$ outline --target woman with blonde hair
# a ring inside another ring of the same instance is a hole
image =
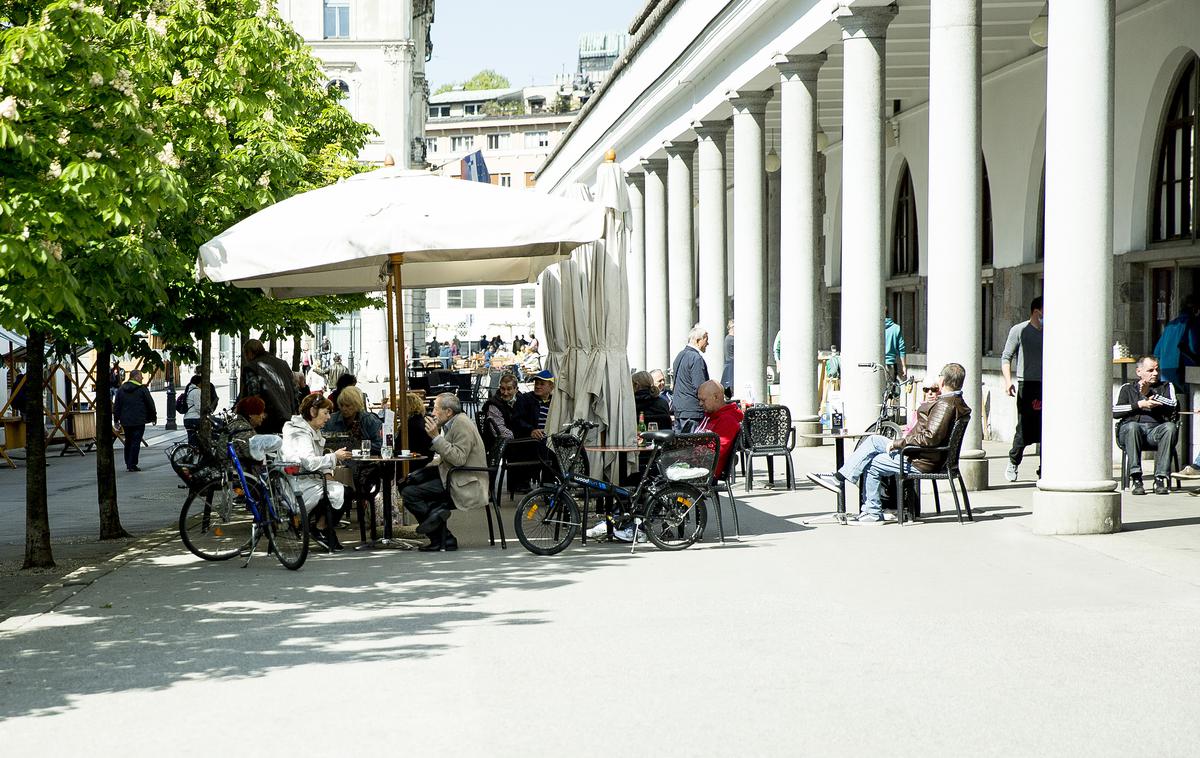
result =
[[[425,466],[433,456],[432,440],[425,428],[425,412],[426,408],[424,399],[416,393],[410,391],[406,396],[405,411],[405,421],[408,432],[408,448],[412,453],[425,456],[426,460],[420,461],[415,461],[410,464],[410,470],[416,470]]]

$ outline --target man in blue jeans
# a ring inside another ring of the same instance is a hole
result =
[[[806,476],[812,482],[837,494],[843,491],[845,481],[858,485],[863,494],[863,505],[857,520],[847,522],[858,525],[881,525],[884,521],[881,498],[885,478],[889,478],[900,472],[901,462],[899,450],[906,446],[935,448],[947,445],[956,422],[970,416],[971,411],[961,397],[966,370],[960,364],[950,363],[942,368],[938,381],[941,394],[906,436],[893,440],[877,434],[867,437],[849,457],[844,466],[836,473],[810,473]],[[936,471],[944,463],[945,453],[921,452],[907,464],[924,472]]]

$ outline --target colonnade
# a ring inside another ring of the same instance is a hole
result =
[[[1045,338],[1043,473],[1036,500],[1035,529],[1048,533],[1092,533],[1120,529],[1120,507],[1112,478],[1109,424],[1113,162],[1115,0],[1052,0],[1049,31],[1046,144],[1045,296],[1052,314]],[[634,194],[634,261],[644,255],[644,271],[632,275],[630,362],[638,367],[667,368],[696,319],[710,334],[709,374],[719,376],[726,317],[736,319],[734,393],[759,403],[767,400],[768,335],[767,224],[764,122],[771,91],[739,90],[725,94],[731,118],[698,120],[684,133],[641,161],[642,175],[629,178]],[[963,400],[975,411],[964,443],[965,471],[972,487],[987,486],[982,450],[981,272],[982,40],[981,0],[941,0],[930,7],[929,172],[928,277],[928,365],[931,373],[947,362],[960,362],[968,371]],[[887,251],[884,154],[887,29],[897,12],[894,6],[839,7],[833,18],[841,29],[843,68],[841,171],[841,269],[830,278],[841,287],[842,394],[849,428],[865,428],[877,415],[882,376],[858,364],[881,361]],[[802,424],[816,420],[817,286],[826,254],[819,246],[822,216],[817,177],[817,81],[826,53],[776,56],[781,120],[779,314],[782,332],[781,399]],[[732,179],[732,232],[726,226],[727,180]],[[732,178],[727,171],[726,133],[733,130]],[[733,314],[728,310],[728,279],[733,278]],[[734,270],[727,270],[725,255],[731,241]],[[698,173],[698,193],[693,197],[693,168]]]

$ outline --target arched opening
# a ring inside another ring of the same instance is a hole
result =
[[[1153,212],[1151,230],[1151,242],[1165,242],[1183,240],[1192,241],[1196,240],[1195,205],[1197,194],[1197,153],[1196,148],[1197,126],[1196,110],[1200,77],[1197,56],[1192,54],[1182,66],[1170,95],[1166,112],[1160,130],[1153,193]]]
[[[919,242],[916,198],[909,166],[904,164],[898,186],[892,234],[891,255],[892,260],[891,271],[892,276],[910,276],[919,274]]]
[[[339,104],[348,110],[351,110],[350,88],[347,82],[341,79],[332,79],[326,85],[330,93],[337,97]]]

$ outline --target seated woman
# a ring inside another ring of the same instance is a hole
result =
[[[656,423],[661,430],[672,429],[672,423],[670,407],[665,398],[661,397],[654,381],[650,373],[645,371],[637,371],[631,377],[634,392],[635,408],[636,415],[647,423]]]
[[[278,455],[282,447],[282,439],[279,435],[269,434],[258,434],[256,430],[266,418],[265,402],[259,396],[247,396],[238,402],[235,410],[237,414],[229,424],[228,429],[234,449],[243,465],[249,465],[264,462],[268,454]]]
[[[333,405],[330,401],[318,394],[309,394],[300,405],[299,414],[293,416],[284,426],[283,455],[286,460],[299,462],[306,471],[323,473],[326,481],[322,482],[310,476],[299,477],[296,481],[296,489],[309,511],[312,536],[331,550],[343,549],[334,529],[344,502],[344,487],[332,479],[332,473],[338,462],[352,458],[348,447],[325,455],[322,429],[328,422]],[[322,499],[327,490],[327,505]]]
[[[336,411],[331,416],[325,430],[331,434],[343,433],[348,435],[351,450],[360,449],[363,441],[369,441],[372,455],[378,456],[381,452],[383,422],[373,413],[366,409],[366,399],[360,389],[351,383],[339,388],[336,394]],[[356,502],[366,501],[385,479],[386,466],[382,464],[357,463],[349,468],[349,478],[341,481],[352,483]],[[345,374],[342,378],[349,375],[353,381],[353,375]]]
[[[406,396],[406,419],[408,443],[408,449],[414,454],[425,456],[426,460],[410,462],[410,471],[415,471],[426,466],[433,455],[432,439],[426,430],[425,423],[425,401],[420,395],[409,391]]]

